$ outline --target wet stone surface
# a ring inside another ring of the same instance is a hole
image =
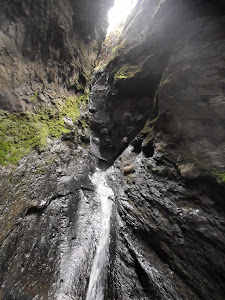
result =
[[[111,178],[117,201],[116,233],[117,237],[112,246],[117,248],[112,256],[113,271],[111,281],[114,285],[113,297],[107,299],[220,299],[224,299],[223,272],[225,259],[223,250],[225,243],[224,235],[225,225],[224,210],[214,197],[209,195],[206,186],[210,185],[207,181],[197,182],[191,184],[182,179],[171,161],[166,158],[163,153],[157,152],[150,158],[146,157],[143,153],[135,154],[132,147],[128,147],[115,163],[112,172]],[[135,172],[124,174],[123,169],[125,162],[134,164]]]
[[[224,72],[222,67],[224,60],[224,1],[209,1],[141,0],[126,23],[118,45],[109,64],[94,74],[89,108],[91,133],[90,145],[76,146],[69,137],[49,143],[48,149],[39,153],[34,151],[20,161],[18,167],[0,167],[0,299],[11,300],[49,299],[66,300],[148,300],[152,299],[225,300],[225,275],[224,157]],[[94,182],[95,162],[106,171],[102,186],[112,188],[115,197],[109,196],[107,200],[110,204],[105,218],[99,189],[103,181]],[[58,90],[54,83],[69,89],[73,95],[78,87],[73,71],[66,69],[67,76],[60,73],[57,78],[49,78],[53,91]],[[91,67],[95,58],[88,54],[88,47],[79,50],[82,57],[75,58],[73,48],[69,47],[79,72],[74,72],[84,86],[86,78],[79,77],[83,70],[79,61],[85,61],[89,67],[86,75],[90,75]],[[24,105],[24,101],[12,101],[14,97],[9,101],[2,100],[3,104],[14,109],[32,108],[33,104]],[[34,78],[46,80],[48,74],[45,63]],[[39,89],[39,84],[34,84],[27,96]],[[75,7],[82,9],[82,4],[74,0]],[[80,142],[89,142],[88,133]],[[48,99],[54,103],[57,92]],[[86,34],[91,46],[93,36]],[[81,30],[89,32],[84,23]],[[97,1],[110,5],[110,1]],[[66,59],[71,66],[70,55]],[[52,70],[62,67],[57,64]],[[41,94],[39,100],[45,100]],[[28,69],[27,78],[31,75]]]
[[[4,225],[8,223],[11,228],[8,232],[2,232],[2,239],[0,267],[1,292],[3,299],[61,299],[65,297],[82,296],[86,293],[87,282],[98,237],[98,228],[94,226],[100,222],[100,206],[99,199],[95,197],[94,187],[90,179],[92,165],[87,149],[80,147],[76,149],[56,140],[49,151],[44,152],[41,156],[33,153],[22,161],[17,169],[9,173],[10,181],[2,182],[6,197],[2,197],[1,208],[1,220]],[[10,196],[9,191],[14,195],[15,199],[11,204],[11,209],[7,204]],[[24,184],[32,185],[32,189],[24,188]],[[37,170],[41,170],[40,174]]]

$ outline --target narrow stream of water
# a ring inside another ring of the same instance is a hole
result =
[[[97,197],[101,198],[100,199],[101,205],[101,222],[100,235],[99,242],[97,246],[96,251],[94,258],[90,276],[88,290],[86,296],[86,300],[104,300],[104,292],[106,272],[108,261],[109,248],[110,232],[110,220],[112,209],[113,200],[114,194],[111,188],[107,185],[105,177],[107,173],[102,171],[98,170],[93,174],[92,181],[96,187]]]

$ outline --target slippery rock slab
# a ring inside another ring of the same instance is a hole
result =
[[[94,188],[89,176],[92,166],[87,149],[80,147],[76,148],[73,144],[56,140],[49,149],[40,154],[33,152],[27,157],[21,160],[18,167],[10,170],[2,166],[1,173],[1,185],[0,222],[1,226],[0,271],[1,296],[5,299],[61,299],[65,297],[83,297],[86,292],[88,277],[98,237],[98,230],[92,226],[100,221],[100,206],[94,192]]]
[[[185,182],[173,162],[161,152],[156,151],[152,157],[146,157],[143,153],[135,154],[133,147],[128,147],[116,161],[111,169],[110,178],[116,197],[117,215],[114,220],[115,224],[116,237],[112,234],[112,247],[117,249],[111,253],[112,271],[109,275],[108,284],[113,286],[111,294],[118,300],[136,299],[223,299],[225,295],[224,284],[224,247],[225,217],[223,205],[217,202],[216,195],[218,186],[211,187],[207,180],[193,183]],[[127,161],[135,166],[135,172],[128,175],[123,173],[123,168]]]

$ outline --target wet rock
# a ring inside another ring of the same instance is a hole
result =
[[[93,222],[98,223],[100,208],[97,197],[95,197],[95,190],[89,176],[91,165],[87,148],[72,149],[59,139],[52,144],[51,150],[47,150],[39,155],[33,152],[21,161],[19,167],[8,171],[7,178],[4,166],[1,170],[1,227],[0,270],[1,295],[5,299],[32,299],[36,297],[50,298],[55,299],[59,293],[61,298],[67,295],[79,297],[85,294],[88,277],[95,248],[95,242],[98,238],[98,230],[93,230]],[[71,286],[67,282],[73,282]]]
[[[115,223],[117,235],[116,240],[112,246],[117,248],[111,257],[113,268],[109,276],[113,277],[114,289],[118,299],[150,299],[154,298],[165,299],[199,299],[204,298],[223,299],[225,292],[223,285],[223,277],[221,270],[225,268],[223,255],[224,239],[224,211],[221,205],[217,206],[215,200],[208,190],[203,190],[205,185],[211,186],[209,182],[204,181],[184,183],[182,179],[178,177],[176,166],[157,152],[149,159],[142,153],[136,154],[132,159],[135,166],[135,173],[130,178],[116,167],[124,157],[130,156],[128,148],[115,163],[112,169],[112,184],[116,196],[118,208]],[[158,172],[148,172],[150,166]]]
[[[113,188],[115,196],[111,219],[111,231],[108,267],[104,268],[104,275],[97,284],[105,293],[104,298],[110,300],[171,299],[206,299],[221,300],[225,298],[224,279],[225,263],[224,172],[224,107],[223,103],[224,73],[222,66],[224,59],[224,1],[178,1],[140,0],[128,19],[118,43],[118,49],[105,67],[95,72],[90,100],[91,154],[98,158],[98,167],[107,168],[110,162],[114,165],[107,170],[107,183]],[[95,167],[94,160],[90,159],[88,146],[81,147],[82,138],[87,135],[78,123],[77,131],[61,140],[51,141],[50,146],[39,153],[34,151],[20,161],[17,168],[2,167],[0,171],[1,181],[1,199],[0,296],[5,299],[85,299],[93,261],[100,236],[100,228],[103,210],[99,201],[99,194],[91,179]],[[15,18],[12,22],[3,24],[3,43],[8,35],[8,27],[22,49],[22,57],[27,59],[26,64],[15,65],[12,69],[19,68],[15,80],[16,85],[20,85],[14,98],[10,98],[11,89],[7,85],[11,75],[4,66],[6,90],[0,98],[4,107],[14,110],[25,110],[37,104],[29,104],[29,95],[38,90],[32,99],[40,102],[57,104],[58,94],[85,92],[88,79],[82,74],[87,67],[89,74],[105,32],[101,30],[101,14],[108,5],[106,1],[85,2],[71,1],[41,3],[38,7],[31,0],[19,5],[14,1],[8,7],[4,5],[2,13],[11,21],[12,8],[17,7]],[[34,13],[32,24],[36,22],[36,11],[43,11],[46,6],[52,8],[48,11],[54,20],[47,18],[41,13],[37,24],[42,24],[36,34],[42,36],[42,29],[49,28],[49,33],[36,43],[30,37],[28,29],[25,45],[20,43],[26,22],[30,23],[30,10]],[[15,62],[20,60],[9,47]],[[63,4],[63,14],[56,14]],[[81,138],[75,144],[76,132]],[[50,42],[42,46],[46,38]]]
[[[183,177],[188,179],[192,179],[197,178],[200,174],[194,165],[195,164],[188,163],[186,164],[185,164],[178,166],[178,169]]]
[[[154,145],[153,140],[154,140],[153,136],[149,135],[151,136],[149,136],[142,142],[141,147],[144,154],[148,157],[149,157],[153,156],[154,152]]]
[[[92,89],[92,93],[90,96],[91,106],[95,106],[95,112],[90,115],[90,125],[93,136],[102,137],[99,144],[95,146],[99,149],[99,157],[103,158],[111,164],[114,160],[142,128],[150,113],[150,109],[148,105],[151,101],[148,97],[144,98],[136,95],[130,95],[126,97],[123,95],[113,93],[115,87],[113,83],[109,78],[110,70],[105,70],[101,73],[99,70],[94,76],[94,81]],[[102,82],[105,82],[104,88],[99,89],[100,84],[102,87]],[[142,105],[139,105],[139,98],[142,98]],[[142,117],[144,113],[145,117],[143,119]]]
[[[74,185],[74,181],[75,181],[73,177],[71,176],[63,176],[59,178],[57,186],[57,192],[58,196],[64,196],[70,194],[72,190],[72,186]]]
[[[135,172],[135,168],[133,164],[131,164],[124,167],[124,174],[129,174]]]
[[[96,85],[105,78],[106,88],[103,93],[93,94],[93,103],[97,103],[101,97],[104,107],[96,105],[98,109],[93,130],[96,137],[102,125],[112,129],[107,136],[113,147],[109,150],[101,139],[98,148],[102,156],[110,161],[124,149],[123,138],[128,136],[128,142],[132,141],[132,151],[130,145],[114,163],[111,180],[117,198],[117,209],[114,227],[115,234],[112,239],[111,268],[108,278],[109,299],[223,299],[225,294],[223,283],[225,266],[223,250],[224,244],[224,185],[222,181],[224,170],[224,109],[222,92],[225,74],[220,70],[224,53],[224,3],[209,1],[144,1],[139,1],[128,20],[118,42],[118,49],[105,68],[97,73],[95,79]],[[135,165],[135,171],[129,177],[122,166]],[[114,112],[122,112],[123,121],[118,122]],[[133,129],[135,121],[135,129],[143,127],[139,133]],[[131,112],[131,107],[135,107],[135,112]],[[144,99],[144,104],[137,105]]]
[[[221,1],[217,3],[199,1],[198,3],[181,1],[177,4],[173,1],[153,1],[149,2],[143,0],[136,6],[126,24],[117,44],[118,50],[112,55],[104,68],[100,70],[95,74],[92,101],[98,111],[94,118],[96,124],[92,128],[94,134],[98,136],[98,132],[102,126],[109,128],[106,138],[98,146],[101,156],[110,162],[126,147],[122,140],[127,137],[129,143],[134,138],[136,151],[140,151],[140,141],[135,137],[148,118],[153,114],[153,119],[160,114],[160,118],[157,125],[159,129],[171,134],[171,139],[175,136],[179,136],[184,139],[184,145],[180,147],[172,146],[169,155],[181,157],[183,162],[191,160],[191,155],[199,173],[209,173],[213,168],[217,174],[224,174],[224,146],[223,97],[222,92],[224,75],[220,67],[223,61],[224,33],[223,29],[224,17],[224,5]],[[155,140],[157,147],[162,146],[162,150],[165,151],[165,140]],[[96,91],[98,85],[104,86],[105,82],[105,89]],[[149,146],[149,157],[153,154],[153,147]]]

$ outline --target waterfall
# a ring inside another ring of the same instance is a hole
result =
[[[92,181],[96,187],[97,197],[101,198],[100,199],[101,205],[101,224],[99,241],[97,246],[96,251],[94,258],[90,276],[89,281],[88,292],[87,290],[86,300],[103,300],[104,296],[104,292],[106,269],[108,261],[109,244],[110,236],[110,220],[112,208],[114,194],[112,190],[107,184],[105,179],[106,173],[102,171],[98,170],[93,174]]]

